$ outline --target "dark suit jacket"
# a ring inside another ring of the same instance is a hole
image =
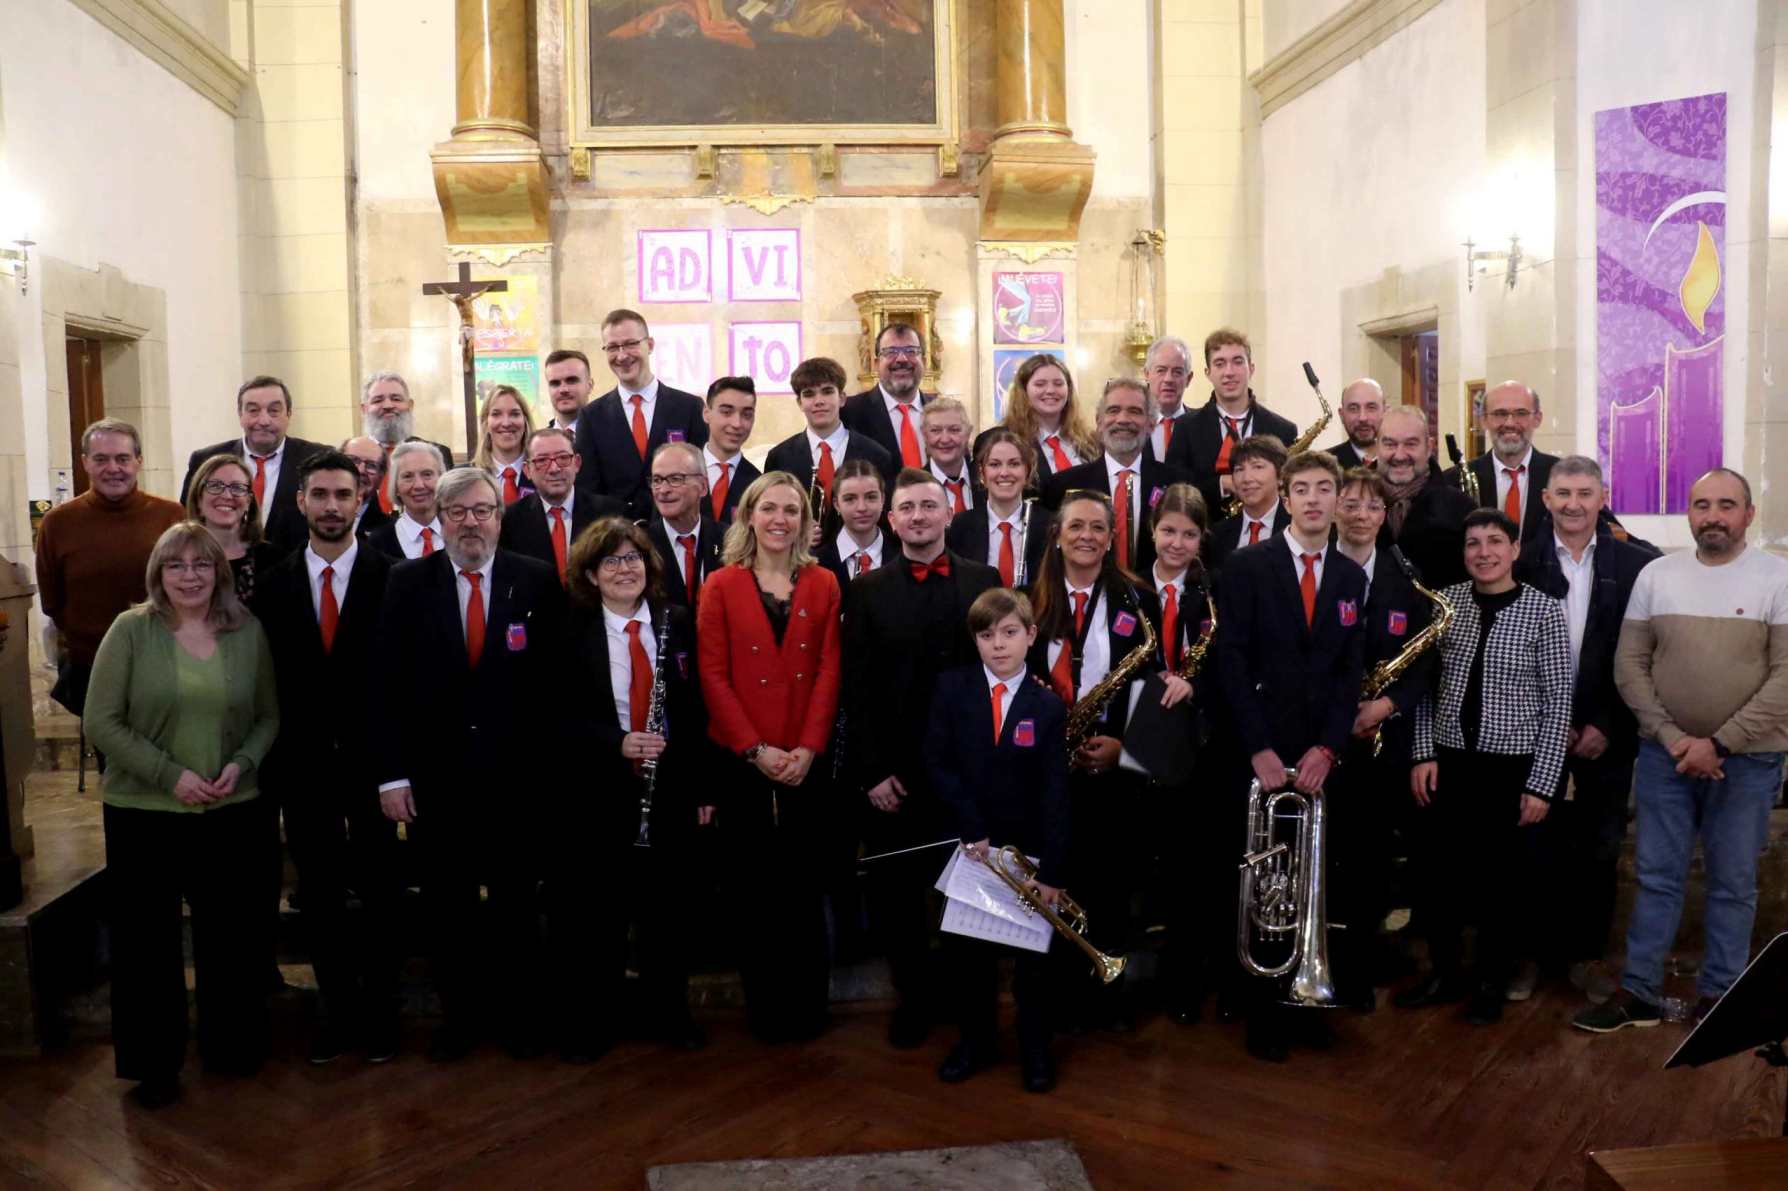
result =
[[[1532,538],[1545,511],[1540,495],[1547,485],[1551,469],[1558,459],[1535,448],[1529,461],[1527,500],[1523,503],[1521,523],[1521,539],[1524,544]],[[1466,463],[1477,476],[1481,507],[1502,507],[1496,496],[1496,459],[1493,452],[1487,452]],[[1444,479],[1454,487],[1459,488],[1459,468],[1453,467],[1444,472]]]
[[[946,532],[946,545],[952,552],[976,561],[985,560],[989,555],[991,524],[991,516],[987,505],[983,502],[953,518]],[[1046,550],[1051,513],[1038,499],[1031,504],[1023,548],[1022,587],[1027,586],[1039,573]],[[1013,549],[1019,549],[1016,540]]]
[[[837,531],[826,535],[814,553],[816,562],[831,572],[837,580],[841,593],[848,591],[851,584],[858,576],[853,567],[845,561],[837,546]],[[882,540],[881,567],[900,558],[900,545],[884,519],[880,526]]]
[[[1455,474],[1452,481],[1431,475],[1428,481],[1412,499],[1399,534],[1392,536],[1388,517],[1379,534],[1378,547],[1382,555],[1394,543],[1416,568],[1425,585],[1436,591],[1467,579],[1463,561],[1464,519],[1473,509],[1470,499],[1457,486]]]
[[[1363,465],[1364,461],[1349,439],[1344,439],[1338,444],[1320,449],[1324,450],[1335,458],[1344,472]]]
[[[831,740],[839,700],[841,653],[839,642],[840,595],[835,578],[821,566],[804,566],[796,577],[787,630],[778,644],[752,573],[742,565],[731,565],[709,577],[697,613],[701,682],[709,716],[709,736],[720,748],[738,755],[760,741],[779,748],[805,747],[824,754]]]
[[[840,417],[845,426],[853,432],[869,437],[891,456],[898,468],[901,455],[898,424],[889,414],[879,386],[848,396],[841,406]],[[923,451],[922,409],[937,396],[920,392],[912,417],[913,431]]]
[[[585,406],[579,415],[575,434],[577,450],[582,460],[579,479],[580,486],[619,499],[636,520],[652,512],[648,482],[650,458],[660,445],[672,441],[685,441],[699,448],[707,442],[708,432],[701,399],[660,382],[649,429],[646,459],[641,460],[631,429],[632,410],[615,388]]]
[[[1364,670],[1369,673],[1376,664],[1393,658],[1430,623],[1434,614],[1434,605],[1417,591],[1388,548],[1378,547],[1365,612]],[[1409,669],[1383,693],[1392,700],[1398,717],[1405,717],[1406,731],[1412,730],[1414,708],[1433,683],[1440,650],[1431,647],[1414,659]],[[1440,590],[1424,577],[1424,586]],[[1391,755],[1407,756],[1407,749]]]
[[[545,563],[556,570],[556,560],[552,551],[551,534],[543,501],[538,492],[530,492],[504,511],[499,540],[499,546]],[[627,515],[624,505],[617,499],[580,488],[575,491],[567,542],[567,549],[588,526],[605,517]]]
[[[804,488],[812,484],[815,462],[812,449],[808,441],[806,431],[802,430],[777,444],[766,456],[764,471],[786,471],[799,479]],[[873,439],[858,431],[849,430],[844,460],[834,460],[835,467],[850,459],[859,458],[866,459],[875,464],[885,477],[891,494],[894,479],[899,470],[898,455],[892,455]]]
[[[1244,519],[1239,513],[1218,522],[1207,536],[1202,549],[1203,557],[1214,578],[1232,553],[1243,546],[1242,538]],[[1291,523],[1292,517],[1281,499],[1273,516],[1270,536],[1281,532]]]
[[[1176,455],[1176,462],[1188,469],[1192,481],[1204,495],[1208,509],[1215,511],[1222,507],[1222,495],[1216,464],[1225,433],[1224,423],[1214,395],[1203,405],[1186,414],[1186,424],[1176,430],[1170,453]],[[1297,425],[1274,413],[1253,398],[1251,433],[1275,435],[1288,446],[1297,438]],[[1188,456],[1178,457],[1178,445],[1183,438]]]
[[[1356,712],[1363,671],[1365,578],[1363,570],[1331,545],[1326,550],[1313,624],[1306,624],[1299,584],[1299,569],[1288,547],[1275,539],[1237,550],[1226,563],[1219,595],[1220,628],[1215,639],[1219,680],[1232,732],[1244,766],[1255,753],[1272,748],[1286,766],[1294,766],[1309,748],[1321,744],[1340,756],[1347,744]]]
[[[1136,507],[1131,512],[1137,524],[1131,558],[1131,571],[1146,576],[1156,557],[1152,537],[1148,529],[1148,516],[1160,494],[1169,484],[1188,481],[1189,477],[1178,469],[1155,461],[1145,452],[1137,461]],[[1106,459],[1103,455],[1052,477],[1044,490],[1043,501],[1050,510],[1058,510],[1067,492],[1079,489],[1088,489],[1110,494],[1110,480]]]
[[[1145,583],[1134,587],[1126,582],[1107,583],[1098,604],[1107,631],[1111,667],[1115,669],[1141,642],[1138,630],[1118,633],[1116,624],[1121,614],[1147,618],[1159,637],[1159,605],[1153,589]],[[1137,683],[1147,681],[1149,672],[1160,668],[1161,653],[1157,644],[1153,662],[1141,672],[1121,691],[1117,692],[1106,706],[1102,719],[1093,730],[1094,734],[1122,738],[1129,718],[1130,689]],[[1049,674],[1049,641],[1040,632],[1026,659],[1033,673],[1046,681]],[[1059,593],[1064,602],[1067,598],[1065,589]]]
[[[750,484],[762,474],[759,468],[742,455],[734,462],[726,499],[719,515],[715,517],[710,494],[704,497],[707,512],[724,528],[730,525],[743,494]]]
[[[307,543],[309,534],[308,526],[296,503],[299,465],[311,455],[327,449],[327,445],[287,436],[275,491],[269,495],[260,513],[266,538],[284,553],[299,549]],[[192,451],[180,493],[179,502],[185,506],[193,477],[204,461],[221,454],[229,454],[244,460],[252,480],[253,462],[245,459],[242,438],[237,438]]]
[[[648,534],[664,568],[664,581],[667,598],[675,605],[690,611],[690,603],[684,579],[682,549],[670,538],[663,518],[654,513],[647,525]],[[720,569],[724,530],[704,511],[697,530],[696,550],[698,571],[697,580],[697,596],[708,577]]]
[[[355,535],[364,541],[378,530],[395,520],[396,513],[387,513],[380,509],[376,496],[369,501],[365,513],[361,516]]]
[[[453,569],[445,551],[394,566],[388,581],[379,629],[380,671],[386,688],[380,702],[388,719],[376,761],[379,783],[408,779],[417,802],[419,824],[450,822],[456,827],[501,830],[508,815],[495,800],[517,790],[543,791],[561,776],[551,748],[538,749],[525,744],[540,735],[542,710],[571,706],[563,697],[565,594],[554,569],[531,558],[498,548],[486,593],[487,627],[479,666],[474,670],[468,662]]]
[[[977,662],[940,675],[932,697],[922,756],[931,783],[964,843],[988,838],[995,847],[1011,844],[1039,860],[1039,879],[1058,888],[1065,883],[1070,834],[1067,755],[1064,736],[1066,707],[1035,675],[1028,676],[1010,697],[997,743],[993,740],[992,703],[982,666]]]

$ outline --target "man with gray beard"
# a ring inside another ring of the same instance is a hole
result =
[[[380,672],[388,684],[378,704],[388,709],[387,731],[375,750],[381,808],[388,819],[406,824],[419,855],[423,901],[444,1021],[429,1047],[431,1060],[450,1061],[469,1053],[483,1030],[479,976],[494,973],[488,990],[493,1032],[517,1058],[538,1056],[542,1049],[540,1005],[545,982],[538,888],[545,869],[539,825],[551,821],[554,791],[563,789],[556,750],[533,747],[539,706],[560,707],[565,595],[553,567],[498,547],[504,504],[488,472],[460,468],[443,477],[435,491],[447,548],[393,567],[382,607]],[[488,909],[480,922],[480,886],[488,890]]]
[[[362,416],[362,434],[372,439],[382,447],[388,459],[392,448],[404,441],[428,441],[439,450],[447,467],[453,467],[454,454],[446,445],[416,437],[414,407],[407,383],[401,375],[392,371],[377,371],[370,376],[363,386],[360,408]],[[382,487],[377,496],[381,512],[392,514],[393,508],[390,493]]]

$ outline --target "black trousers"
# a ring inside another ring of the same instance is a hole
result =
[[[265,1059],[268,1043],[265,961],[271,950],[265,904],[268,815],[256,799],[201,813],[141,810],[105,805],[103,813],[111,920],[111,994],[116,1074],[135,1081],[173,1079],[183,1066],[188,1030],[188,1004],[184,973],[182,901],[190,907],[200,1055],[207,1069],[228,1074],[250,1073]]]
[[[1555,800],[1544,827],[1551,838],[1551,880],[1558,895],[1555,906],[1557,932],[1544,957],[1566,964],[1601,959],[1605,953],[1613,927],[1617,892],[1617,866],[1628,823],[1628,807],[1633,781],[1634,758],[1630,753],[1612,756],[1607,752],[1595,759],[1568,757],[1567,772],[1575,784],[1572,801]]]
[[[1148,802],[1148,781],[1143,775],[1120,768],[1096,774],[1073,771],[1069,779],[1071,831],[1068,871],[1068,893],[1088,914],[1088,941],[1106,955],[1121,956],[1129,951],[1134,930],[1132,902],[1141,885]],[[1101,1000],[1109,1004],[1123,996],[1123,978],[1106,986],[1090,975],[1086,981],[1070,985],[1070,998],[1087,1007]],[[1076,947],[1072,955],[1081,965],[1090,963]],[[1064,940],[1051,948],[1073,948]]]
[[[1097,980],[1083,971],[1086,962],[1082,953],[1060,936],[1052,940],[1048,951],[1041,953],[1011,948],[946,932],[943,949],[952,1006],[964,1043],[985,1053],[996,1048],[999,968],[1002,955],[1016,956],[1013,994],[1017,1009],[1017,1030],[1022,1054],[1027,1056],[1047,1053],[1052,1038],[1059,991],[1069,979]]]
[[[287,840],[302,882],[301,921],[326,1020],[338,1027],[388,1029],[396,1023],[399,956],[397,916],[401,893],[396,825],[382,814],[375,788],[342,782],[338,777],[320,776],[301,789],[282,790]],[[359,913],[350,911],[350,891],[359,901]]]
[[[1435,969],[1440,974],[1458,973],[1463,965],[1463,932],[1467,925],[1477,925],[1475,974],[1480,985],[1497,986],[1507,982],[1514,959],[1532,952],[1546,912],[1539,905],[1548,837],[1544,824],[1519,827],[1520,804],[1532,756],[1495,754],[1443,748],[1436,749],[1439,772],[1436,792],[1423,812],[1422,855],[1426,874],[1423,910]]]
[[[735,778],[724,785],[733,792],[720,813],[734,896],[729,901],[735,916],[739,967],[750,1027],[762,1037],[818,1030],[824,1020],[829,999],[829,968],[824,921],[822,869],[816,859],[827,837],[826,801],[831,792],[825,782],[791,788],[768,781],[753,765],[732,758]]]
[[[937,1004],[938,971],[932,943],[941,907],[934,885],[951,852],[945,848],[934,848],[866,861],[865,902],[875,942],[887,957],[901,1010],[930,1015]],[[879,812],[863,797],[859,820],[865,857],[936,842],[951,835],[932,799],[909,785],[909,795],[898,812]]]
[[[1406,753],[1393,753],[1391,744],[1374,758],[1370,740],[1349,742],[1342,767],[1330,778],[1326,805],[1330,861],[1327,884],[1329,921],[1344,928],[1332,931],[1329,937],[1331,965],[1335,981],[1351,989],[1365,990],[1374,986],[1378,930],[1390,908],[1391,830],[1405,803],[1411,801]]]
[[[1155,883],[1168,940],[1161,959],[1164,991],[1173,1004],[1200,999],[1219,977],[1235,966],[1235,905],[1238,861],[1242,853],[1242,829],[1232,810],[1236,800],[1216,765],[1203,765],[1187,784],[1172,786],[1151,782],[1145,797],[1148,808],[1145,836],[1154,854]]]

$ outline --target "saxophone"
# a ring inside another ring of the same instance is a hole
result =
[[[1305,376],[1319,403],[1320,416],[1287,447],[1288,458],[1304,453],[1309,450],[1317,437],[1325,430],[1332,420],[1332,410],[1321,391],[1319,381],[1311,364],[1306,361],[1303,365]],[[1232,493],[1223,506],[1225,516],[1235,516],[1241,511],[1240,497]]]
[[[666,674],[665,669],[668,650],[668,629],[669,609],[668,604],[660,615],[656,638],[656,654],[653,683],[643,728],[644,733],[665,735]],[[643,784],[639,804],[640,815],[635,847],[650,847],[650,820],[659,761],[655,757],[640,761],[640,773]]]
[[[1065,733],[1071,763],[1078,754],[1080,747],[1090,738],[1093,728],[1114,696],[1129,684],[1136,675],[1151,662],[1158,644],[1155,632],[1147,616],[1141,611],[1140,604],[1132,591],[1130,604],[1141,630],[1141,641],[1090,690],[1073,704],[1067,715]]]
[[[1459,486],[1475,506],[1483,506],[1477,474],[1467,465],[1455,436],[1449,433],[1446,437],[1446,444],[1450,460],[1459,473]]]
[[[1363,685],[1362,701],[1378,698],[1408,670],[1418,656],[1436,644],[1445,633],[1455,614],[1454,606],[1445,597],[1423,585],[1416,570],[1399,548],[1391,546],[1390,555],[1418,592],[1434,605],[1434,615],[1429,625],[1416,635],[1393,657],[1378,662],[1368,674]],[[1373,737],[1372,754],[1378,756],[1383,744],[1383,726],[1381,722]]]
[[[1207,575],[1201,578],[1201,591],[1208,614],[1208,618],[1195,642],[1187,648],[1177,672],[1178,676],[1190,681],[1195,678],[1210,647],[1217,625],[1217,614]]]

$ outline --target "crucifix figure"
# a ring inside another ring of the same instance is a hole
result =
[[[507,281],[471,281],[469,264],[462,261],[458,266],[457,281],[425,283],[422,288],[424,295],[445,295],[458,309],[467,451],[468,459],[476,451],[479,439],[477,420],[474,362],[475,332],[474,299],[482,294],[507,292]]]

